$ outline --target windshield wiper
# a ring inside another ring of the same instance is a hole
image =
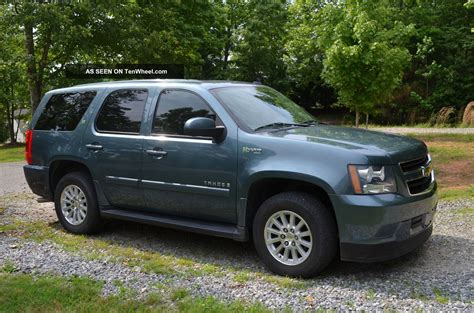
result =
[[[292,126],[300,127],[304,127],[308,126],[308,124],[300,123],[291,123],[275,122],[277,123],[272,123],[255,128],[254,131],[256,131],[269,128],[282,127],[294,127]]]
[[[316,120],[308,120],[301,123],[304,124],[308,126],[315,125],[319,125],[317,124],[324,125],[328,125],[328,123],[323,122]]]
[[[302,122],[303,123],[301,124],[310,125],[322,124],[322,123],[316,120],[309,120]]]

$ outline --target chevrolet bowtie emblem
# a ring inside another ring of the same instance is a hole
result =
[[[427,165],[429,166],[422,166],[421,168],[422,176],[425,177],[429,177],[431,174],[432,168],[431,170],[431,165]]]

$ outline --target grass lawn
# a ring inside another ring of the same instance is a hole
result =
[[[140,300],[129,290],[121,290],[118,296],[105,297],[101,296],[102,283],[86,278],[71,277],[67,278],[54,276],[33,276],[15,273],[13,265],[2,268],[3,273],[0,274],[0,311],[5,312],[217,312],[270,312],[259,304],[252,305],[239,302],[223,303],[211,297],[203,298],[191,298],[186,290],[182,289],[167,291],[163,294],[151,294],[147,298]]]
[[[6,146],[0,146],[0,163],[5,162],[11,162],[22,161],[25,159],[24,155],[25,147],[23,146],[12,146],[14,147]]]

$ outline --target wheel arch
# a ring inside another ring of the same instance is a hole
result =
[[[256,213],[261,204],[270,197],[279,193],[287,191],[296,191],[305,192],[315,196],[328,207],[337,225],[337,220],[332,202],[329,196],[333,191],[329,185],[317,177],[296,173],[281,173],[278,175],[266,173],[268,175],[261,175],[255,176],[253,180],[248,184],[247,191],[245,196],[246,200],[245,211],[245,225],[251,227]]]
[[[58,183],[63,176],[69,173],[78,171],[86,173],[92,180],[91,171],[83,162],[77,159],[69,158],[63,158],[59,159],[54,159],[49,165],[49,185],[52,197],[54,200],[54,194]]]

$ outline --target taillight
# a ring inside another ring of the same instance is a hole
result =
[[[25,158],[27,163],[31,165],[32,163],[32,148],[33,134],[33,130],[30,129],[26,131],[25,136],[25,140],[26,144],[25,149]]]

